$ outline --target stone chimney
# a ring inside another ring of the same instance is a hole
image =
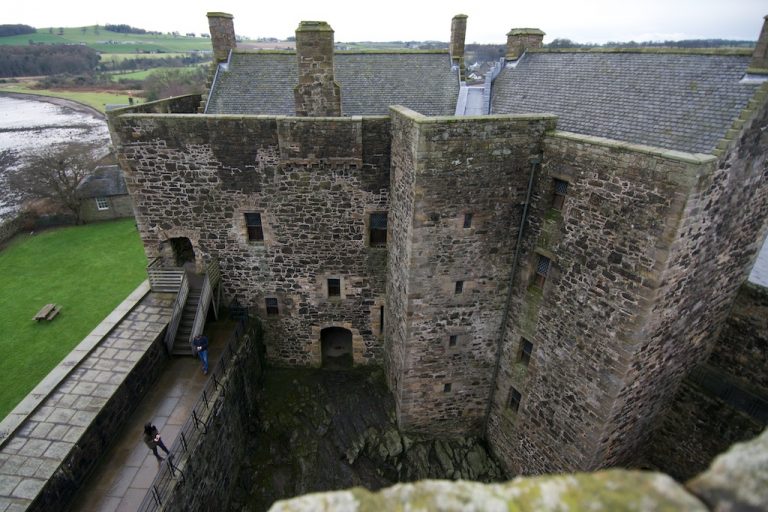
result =
[[[465,74],[464,55],[467,20],[467,15],[459,14],[453,17],[451,27],[450,52],[452,64],[459,67],[462,79],[464,79]]]
[[[534,28],[519,28],[510,30],[507,34],[507,43],[506,60],[516,60],[522,56],[527,49],[541,48],[545,33],[538,29]]]
[[[217,12],[209,12],[207,14],[214,55],[214,62],[217,63],[227,61],[230,50],[237,48],[232,14]]]
[[[294,97],[297,116],[319,117],[341,117],[341,97],[339,85],[334,81],[334,68],[333,64],[334,44],[334,32],[328,23],[321,21],[302,21],[296,31],[296,51],[298,62],[298,84],[294,90]]]
[[[768,16],[764,16],[764,21],[760,35],[752,56],[749,68],[750,73],[768,74]]]

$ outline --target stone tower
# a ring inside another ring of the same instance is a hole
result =
[[[334,50],[334,31],[327,22],[319,21],[302,21],[296,31],[296,48],[298,67],[299,82],[294,91],[296,116],[321,117],[341,117],[341,100],[340,87],[334,80],[333,54]]]
[[[214,61],[217,63],[227,61],[230,51],[236,48],[236,41],[232,15],[227,13],[217,12],[209,12],[207,15],[212,44],[214,55]]]

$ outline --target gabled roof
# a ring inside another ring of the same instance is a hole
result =
[[[684,54],[637,52],[592,53],[586,52],[527,52],[515,67],[504,69],[494,82],[491,109],[493,114],[552,113],[559,115],[558,129],[567,131],[694,153],[711,153],[755,92],[757,84],[740,84],[751,58],[739,55]]]
[[[459,87],[457,71],[452,70],[449,55],[445,52],[340,52],[334,54],[334,76],[341,89],[342,114],[346,116],[359,115],[388,115],[390,105],[403,105],[425,115],[452,115],[455,110]],[[220,67],[206,107],[206,114],[246,114],[295,115],[293,90],[298,82],[297,56],[292,52],[250,52],[234,51],[226,71]]]
[[[126,195],[128,192],[122,171],[118,165],[111,165],[109,166],[101,166],[96,169],[93,174],[86,177],[77,187],[78,197],[83,198],[106,197],[120,195]]]

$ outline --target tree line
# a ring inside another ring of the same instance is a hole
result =
[[[96,51],[86,46],[80,45],[32,45],[28,46],[3,46],[0,52],[0,77],[8,77],[46,75],[66,73],[74,74],[89,73],[96,69],[100,58]]]
[[[36,33],[37,30],[33,27],[28,25],[20,24],[0,24],[0,37],[19,35],[26,34]]]
[[[125,24],[104,24],[104,30],[105,30],[117,33],[141,34],[160,35],[162,32],[152,31],[148,31],[144,29],[133,27],[129,25]]]

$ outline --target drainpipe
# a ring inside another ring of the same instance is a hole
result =
[[[497,346],[497,351],[488,402],[486,408],[484,424],[484,431],[487,437],[488,429],[488,423],[493,402],[495,398],[496,385],[499,372],[504,337],[509,314],[510,305],[512,300],[516,274],[521,251],[524,229],[527,219],[532,189],[536,171],[540,163],[540,156],[530,158],[531,167],[529,175],[528,186],[522,215],[519,227],[515,253],[512,264],[509,280],[508,291],[503,312]]]

